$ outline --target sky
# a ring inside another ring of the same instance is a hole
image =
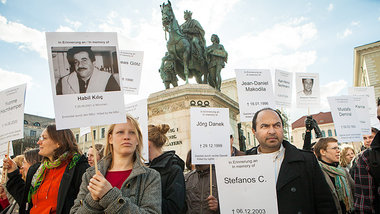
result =
[[[184,22],[183,11],[192,10],[194,19],[198,20],[205,30],[206,45],[211,45],[210,36],[217,33],[229,56],[228,62],[222,72],[222,79],[235,78],[235,69],[276,68],[291,72],[302,72],[319,73],[321,92],[321,106],[309,109],[311,114],[329,110],[326,97],[347,94],[347,88],[353,86],[353,51],[355,47],[380,40],[380,0],[338,0],[334,1],[316,0],[311,1],[301,0],[280,1],[270,0],[172,0],[172,7],[180,25]],[[164,1],[150,0],[132,1],[128,0],[122,1],[111,0],[105,1],[83,0],[79,1],[17,0],[0,0],[0,90],[27,82],[27,90],[25,108],[26,113],[54,118],[54,111],[45,36],[45,32],[118,32],[119,50],[127,50],[144,51],[144,58],[140,91],[139,95],[126,95],[126,103],[148,97],[152,93],[165,89],[158,72],[162,58],[166,51],[165,33],[162,28],[160,6]],[[298,109],[294,107],[288,110],[292,122],[307,113],[307,109]],[[180,85],[185,83],[181,80]]]

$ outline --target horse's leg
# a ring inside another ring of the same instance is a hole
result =
[[[185,49],[183,55],[183,56],[184,72],[186,80],[186,84],[190,83],[188,82],[189,72],[188,65],[190,54],[190,50],[189,46],[185,47],[187,46],[184,46]]]

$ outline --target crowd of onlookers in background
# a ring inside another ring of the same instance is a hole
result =
[[[55,125],[49,125],[43,132],[38,142],[39,149],[28,149],[22,154],[10,160],[7,156],[3,162],[3,168],[7,173],[0,187],[0,213],[174,213],[179,214],[184,213],[220,213],[215,169],[214,165],[193,165],[191,161],[191,151],[187,154],[186,167],[188,172],[184,174],[185,162],[172,151],[163,151],[163,146],[168,140],[166,134],[170,127],[165,124],[148,126],[149,161],[142,158],[142,135],[139,125],[133,117],[126,116],[127,123],[111,125],[108,131],[106,145],[97,144],[89,149],[86,157],[79,149],[71,130],[56,130]],[[376,128],[371,128],[371,135],[363,136],[363,147],[358,151],[347,145],[341,145],[334,137],[321,138],[315,143],[311,143],[312,117],[305,120],[306,130],[303,149],[298,149],[283,139],[283,121],[279,112],[269,108],[257,111],[252,120],[253,132],[260,145],[244,152],[233,147],[234,137],[230,135],[231,156],[254,155],[267,155],[273,159],[275,175],[278,207],[279,213],[337,213],[341,214],[366,213],[380,213],[380,190],[379,186],[380,162],[380,133]],[[377,116],[380,121],[380,100],[378,100]]]

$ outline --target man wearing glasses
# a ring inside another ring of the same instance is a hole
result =
[[[101,71],[95,66],[95,56],[90,47],[73,47],[67,51],[67,59],[70,65],[70,74],[60,78],[56,86],[56,91],[57,95],[68,94],[88,93],[95,92],[116,91],[120,91],[120,87],[116,80],[110,73]]]
[[[319,161],[321,168],[334,199],[335,205],[339,213],[346,214],[353,213],[354,207],[353,198],[354,186],[354,182],[348,172],[343,168],[339,166],[340,154],[340,149],[338,145],[338,142],[335,138],[329,137],[325,138],[322,138],[315,144],[314,151]]]

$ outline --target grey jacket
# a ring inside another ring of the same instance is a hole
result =
[[[114,187],[109,191],[98,201],[93,200],[87,188],[89,181],[95,173],[94,167],[88,168],[82,179],[82,183],[77,198],[74,203],[74,205],[71,209],[70,214],[77,213],[115,213],[152,214],[161,214],[161,187],[160,174],[154,170],[146,167],[138,161],[135,161],[131,174],[124,182],[121,189]],[[104,175],[105,175],[111,163],[111,159],[108,155],[100,161],[98,165],[99,171]]]

